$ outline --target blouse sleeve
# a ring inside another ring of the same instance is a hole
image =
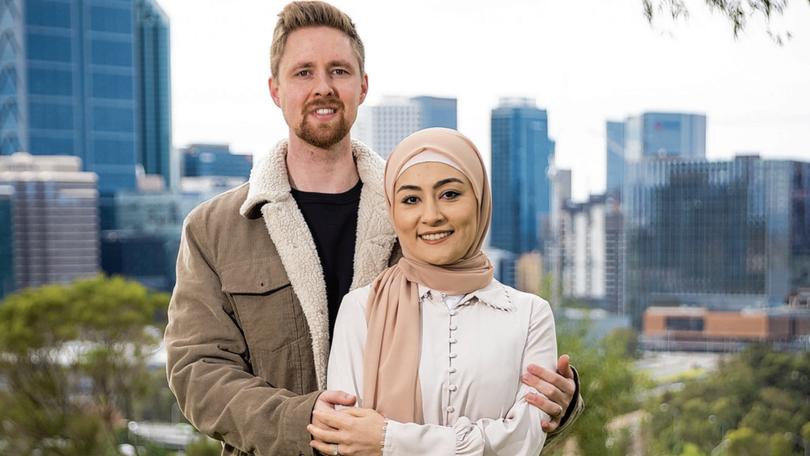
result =
[[[345,296],[339,309],[335,325],[327,372],[327,389],[344,391],[357,397],[357,406],[362,408],[363,372],[363,359],[367,328],[365,313],[365,305],[368,294],[368,288],[362,288],[353,291]]]
[[[549,417],[541,410],[528,404],[524,398],[527,393],[537,391],[521,383],[513,404],[503,419],[482,419],[475,421],[461,416],[452,427],[425,424],[401,423],[389,420],[383,455],[388,456],[421,455],[461,455],[465,456],[482,455],[537,456],[542,449],[546,438],[541,426],[541,420]],[[553,369],[556,361],[557,351],[554,320],[548,303],[538,298],[532,300],[532,317],[522,359],[522,372],[526,370],[529,363],[534,362]]]

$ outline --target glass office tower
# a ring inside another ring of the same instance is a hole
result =
[[[536,107],[534,100],[521,98],[517,99],[502,99],[498,107],[491,111],[491,156],[493,207],[490,243],[492,247],[518,254],[542,249],[541,231],[550,214],[550,182],[547,174],[550,157],[554,151],[554,142],[548,137],[548,116],[546,111]]]
[[[638,325],[644,309],[652,305],[696,305],[717,309],[736,309],[780,305],[794,289],[810,286],[810,163],[793,161],[763,160],[755,156],[740,156],[731,161],[650,161],[627,167],[629,192],[624,199],[625,217],[624,228],[626,273],[623,296],[625,307]]]
[[[99,187],[102,194],[136,188],[136,166],[142,164],[149,173],[167,174],[170,123],[168,100],[168,23],[154,0],[25,0],[14,2],[0,2],[0,58],[3,68],[0,80],[0,155],[23,151],[36,155],[73,155],[81,158],[85,170],[99,174]]]

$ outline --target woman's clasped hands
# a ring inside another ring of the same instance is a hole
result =
[[[313,411],[313,420],[329,427],[328,429],[311,424],[306,428],[314,438],[309,444],[323,455],[370,456],[378,456],[382,455],[385,433],[386,420],[382,415],[374,410],[352,407],[339,410],[323,409]]]

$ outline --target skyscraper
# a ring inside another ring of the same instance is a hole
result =
[[[13,186],[12,211],[14,244],[13,264],[16,288],[33,287],[55,282],[64,283],[82,277],[92,276],[97,273],[99,256],[98,239],[98,200],[97,177],[94,173],[82,172],[80,160],[76,157],[54,156],[35,156],[25,153],[16,153],[9,156],[0,156],[0,185]]]
[[[421,129],[433,127],[457,128],[457,103],[455,98],[444,98],[424,96],[410,98],[400,97],[384,97],[379,104],[372,106],[362,106],[352,135],[366,144],[383,157],[387,157],[396,145],[403,139],[412,133]]]
[[[646,112],[638,116],[630,117],[625,121],[625,161],[636,162],[644,158],[654,157],[663,158],[697,159],[705,158],[706,128],[706,116],[701,114],[679,113]]]
[[[625,138],[624,134],[625,124],[622,122],[607,121],[606,126],[606,193],[611,194],[620,194],[623,183],[624,171],[624,152]]]
[[[623,122],[607,121],[606,126],[606,193],[616,196],[620,196],[625,179],[625,167],[646,159],[657,158],[698,159],[705,158],[706,134],[706,116],[701,114],[679,113],[646,112],[636,116],[630,116]]]
[[[548,136],[548,113],[536,107],[534,100],[523,98],[504,98],[491,112],[491,133],[493,212],[490,245],[516,254],[542,249],[541,231],[550,213],[550,185],[547,173],[550,157],[554,151],[554,143]]]
[[[121,0],[102,2],[83,0],[55,1],[26,0],[14,2],[0,2],[0,61],[4,65],[0,77],[0,102],[4,107],[0,113],[0,154],[6,155],[18,151],[25,151],[35,155],[73,155],[81,158],[85,170],[98,173],[100,190],[106,193],[136,187],[136,166],[140,164],[150,173],[163,174],[168,179],[168,155],[170,146],[168,30],[168,21],[154,0]]]
[[[629,185],[624,188],[629,192],[624,199],[625,279],[622,300],[638,325],[645,308],[652,306],[688,305],[729,310],[756,307],[762,308],[782,304],[791,292],[810,285],[810,162],[764,160],[754,156],[740,156],[730,161],[688,161],[652,160],[627,167]]]
[[[192,144],[181,150],[183,162],[183,177],[204,177],[208,176],[225,177],[236,177],[248,180],[252,166],[252,155],[238,154],[232,153],[228,145],[212,144]]]
[[[14,188],[9,185],[0,185],[0,299],[10,292],[14,289],[14,266],[13,219],[13,204]]]

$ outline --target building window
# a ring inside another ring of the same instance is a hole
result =
[[[704,329],[704,319],[701,317],[666,317],[665,322],[666,327],[668,330],[681,331],[697,331],[702,332]]]

